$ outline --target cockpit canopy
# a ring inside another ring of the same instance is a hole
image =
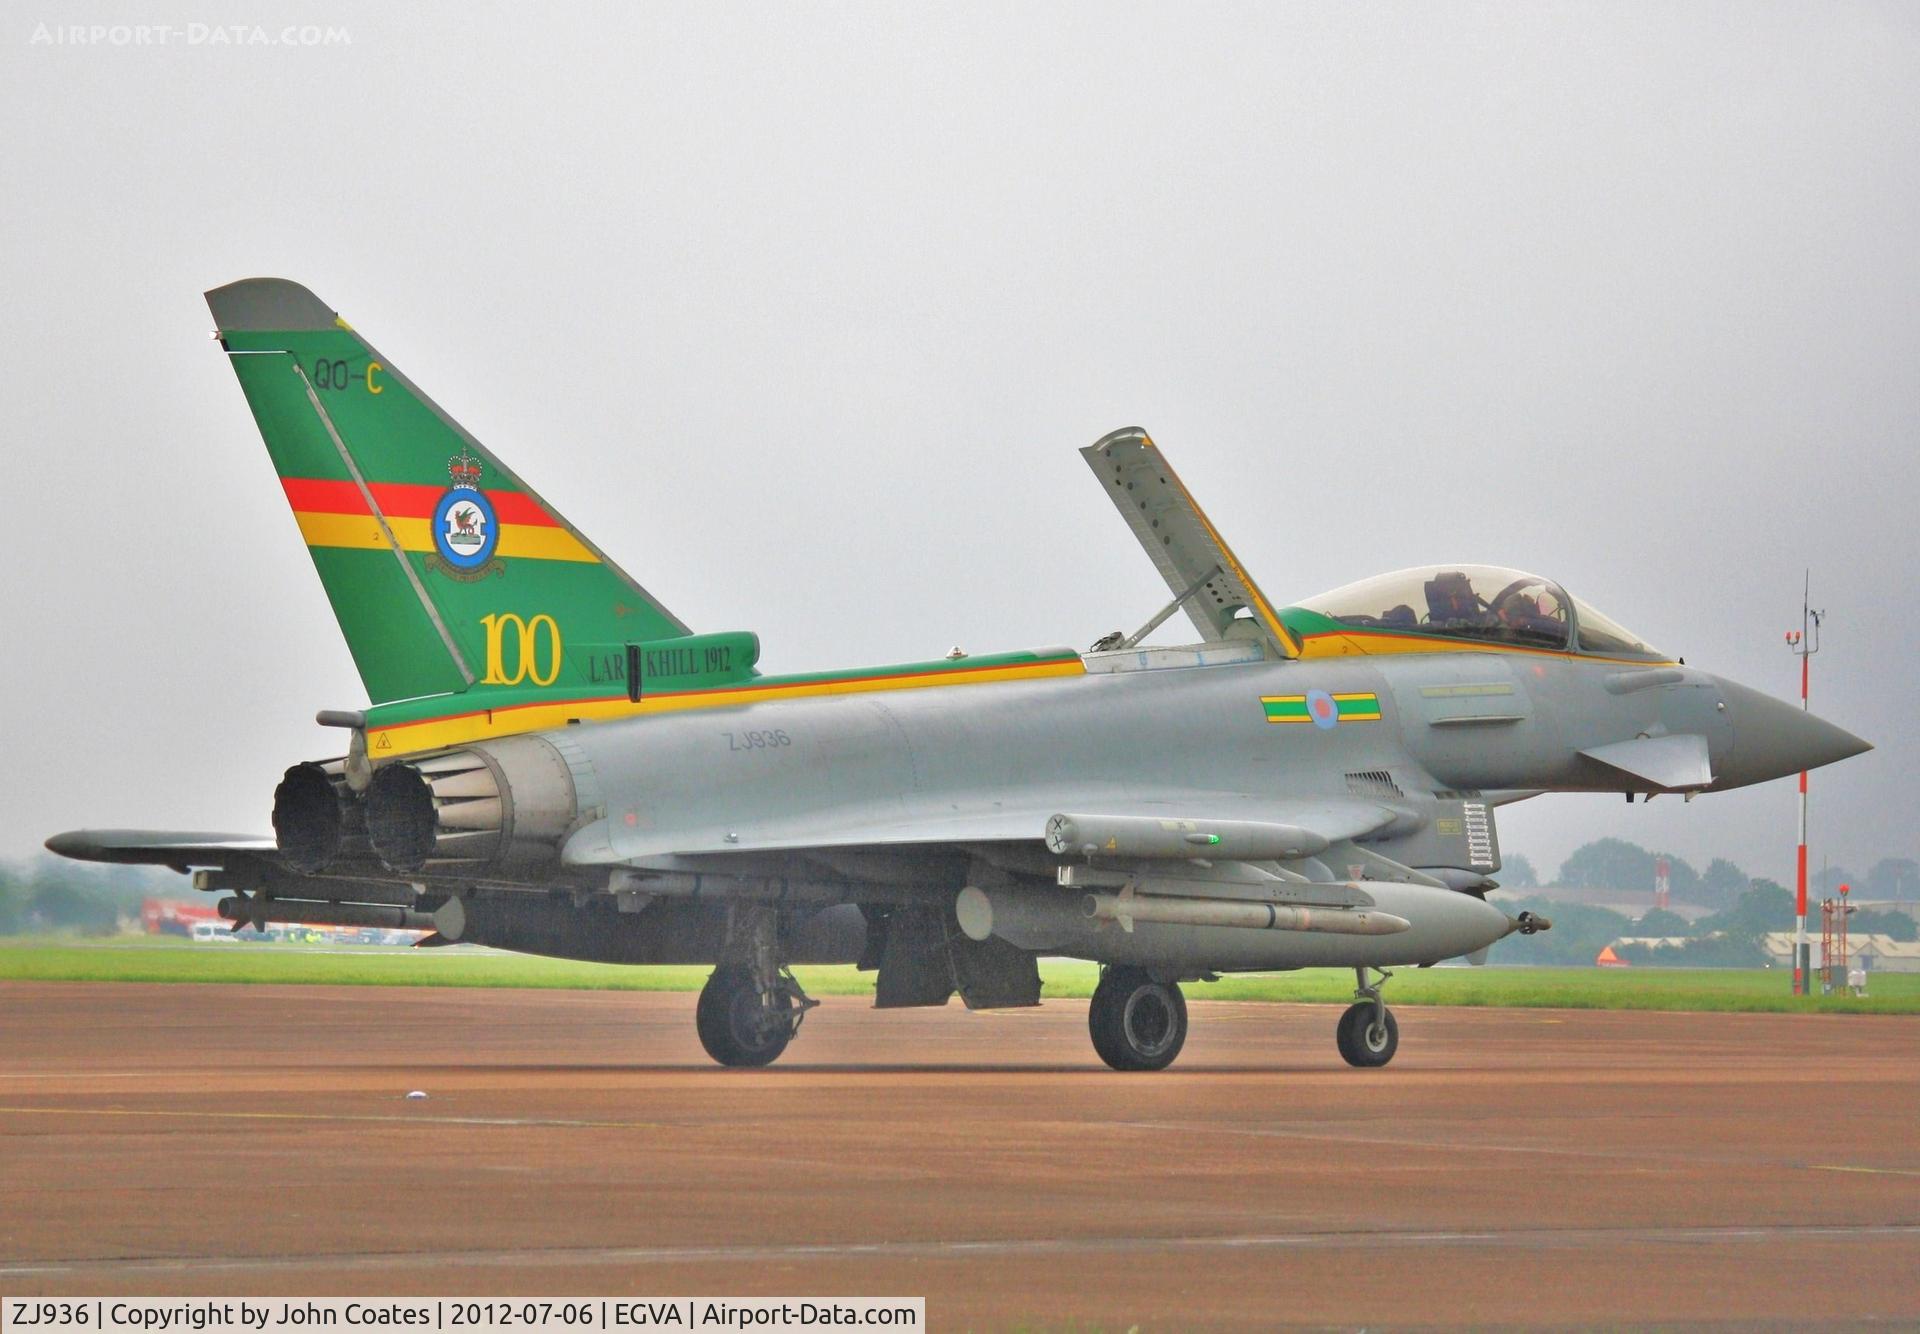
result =
[[[1520,647],[1583,652],[1619,657],[1661,659],[1665,656],[1586,603],[1572,598],[1553,581],[1517,570],[1488,566],[1455,564],[1401,570],[1353,583],[1304,601],[1299,607],[1337,624],[1372,633],[1490,641]]]

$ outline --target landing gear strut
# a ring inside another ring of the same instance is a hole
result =
[[[1355,968],[1357,1001],[1342,1014],[1336,1030],[1336,1042],[1341,1055],[1351,1065],[1364,1068],[1382,1067],[1391,1061],[1397,1049],[1397,1023],[1382,999],[1382,988],[1391,975],[1386,969],[1374,969],[1379,975],[1378,981],[1369,984],[1367,980],[1368,967]]]
[[[761,1067],[778,1059],[797,1032],[807,1011],[819,1004],[805,993],[789,969],[778,961],[777,918],[770,912],[756,912],[745,927],[748,962],[719,964],[702,990],[696,1008],[696,1028],[703,1047],[716,1062],[731,1067]]]
[[[1091,1001],[1088,1024],[1095,1050],[1112,1069],[1127,1071],[1163,1070],[1177,1057],[1184,1043],[1188,1022],[1184,998],[1176,982],[1157,983],[1144,969],[1127,966],[1111,966],[1104,969]]]

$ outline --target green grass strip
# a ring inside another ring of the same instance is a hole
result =
[[[34,941],[0,944],[0,981],[155,982],[480,987],[696,992],[711,970],[704,966],[633,966],[584,963],[460,947],[426,950],[226,943],[185,943],[137,938],[106,942]],[[1871,975],[1868,997],[1792,997],[1787,974],[1774,970],[1534,968],[1447,968],[1397,971],[1387,994],[1395,1004],[1638,1010],[1855,1013],[1920,1013],[1920,973]],[[1186,984],[1190,999],[1335,1004],[1351,1000],[1353,976],[1349,970],[1313,969]],[[1043,996],[1060,999],[1085,998],[1098,980],[1096,965],[1051,959],[1042,963]],[[843,965],[795,969],[804,986],[815,995],[870,995],[874,976]]]

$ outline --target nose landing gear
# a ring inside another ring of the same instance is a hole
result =
[[[1391,1061],[1397,1049],[1397,1023],[1382,999],[1382,987],[1392,974],[1385,969],[1374,969],[1379,975],[1379,981],[1369,984],[1367,980],[1368,967],[1356,968],[1356,1002],[1343,1013],[1336,1028],[1336,1042],[1341,1055],[1350,1065],[1363,1068],[1381,1067]]]

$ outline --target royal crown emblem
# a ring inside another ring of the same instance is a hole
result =
[[[448,471],[455,489],[468,489],[477,490],[482,473],[481,462],[469,455],[464,447],[459,455],[448,460]]]

